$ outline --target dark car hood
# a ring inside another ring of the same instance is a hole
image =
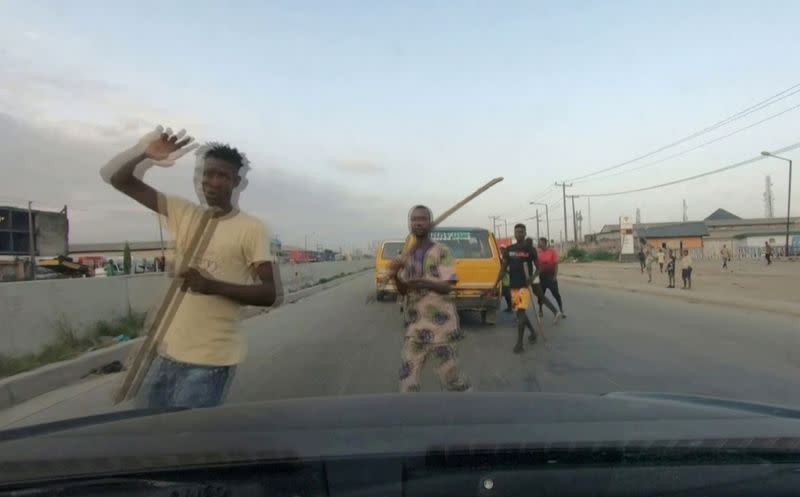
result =
[[[555,446],[574,447],[608,445],[638,446],[664,442],[692,446],[713,445],[792,448],[800,443],[800,411],[782,407],[704,397],[649,393],[615,393],[599,396],[537,393],[475,393],[461,394],[370,395],[285,400],[229,405],[211,409],[182,410],[160,413],[129,411],[14,430],[0,433],[0,481],[41,478],[45,476],[86,474],[88,468],[107,473],[169,467],[261,460],[287,460],[426,453],[432,450],[452,447]]]

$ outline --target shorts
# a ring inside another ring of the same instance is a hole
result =
[[[532,297],[530,289],[526,287],[526,288],[511,288],[512,306],[515,311],[527,311],[531,304]]]

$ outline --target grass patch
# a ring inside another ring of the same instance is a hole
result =
[[[85,333],[81,333],[61,315],[55,323],[56,338],[54,342],[45,346],[42,350],[37,353],[26,354],[19,356],[8,356],[0,353],[0,379],[52,363],[73,358],[104,342],[102,338],[115,337],[122,334],[132,338],[138,337],[142,332],[146,313],[132,313],[107,321],[98,321]]]

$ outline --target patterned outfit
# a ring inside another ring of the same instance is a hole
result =
[[[401,392],[412,392],[420,390],[420,374],[426,360],[431,357],[438,361],[436,372],[443,387],[451,391],[464,391],[470,388],[469,382],[461,373],[458,366],[454,343],[464,337],[460,329],[455,305],[451,297],[427,290],[410,290],[406,296],[404,309],[407,325],[405,339],[401,354],[402,363],[399,374]],[[453,257],[448,248],[442,244],[433,243],[427,247],[415,248],[406,260],[406,265],[400,276],[403,280],[418,279],[457,282]]]

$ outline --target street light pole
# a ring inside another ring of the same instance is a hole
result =
[[[549,214],[549,208],[548,204],[539,202],[529,202],[530,205],[541,205],[545,207],[546,224],[546,228],[548,241],[549,244],[550,239],[550,235]]]
[[[789,166],[788,183],[787,213],[786,220],[785,243],[785,257],[788,257],[790,253],[789,237],[790,233],[791,215],[791,199],[792,177],[792,160],[778,156],[766,151],[762,151],[761,155],[774,158],[788,162]]]

